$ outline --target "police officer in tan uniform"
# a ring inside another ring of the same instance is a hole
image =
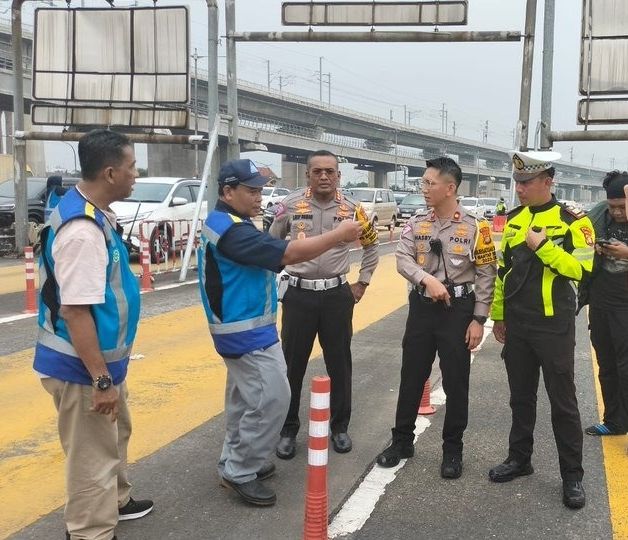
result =
[[[291,459],[296,454],[296,438],[300,425],[298,413],[303,380],[315,338],[318,334],[327,371],[331,379],[331,394],[330,398],[332,443],[335,452],[348,452],[353,448],[348,429],[351,413],[351,382],[352,368],[351,347],[353,307],[363,296],[378,262],[377,235],[368,222],[360,240],[363,246],[362,259],[358,281],[349,286],[346,275],[349,270],[349,250],[352,244],[342,244],[311,261],[287,266],[288,286],[283,298],[281,337],[291,391],[291,403],[276,451],[278,458]],[[355,202],[345,197],[339,189],[340,177],[337,156],[321,149],[308,156],[306,175],[308,179],[308,187],[288,195],[278,206],[273,223],[269,231],[272,236],[283,238],[289,233],[292,238],[305,238],[321,234],[338,226],[343,220],[365,218]]]
[[[379,466],[394,467],[403,458],[414,456],[414,431],[418,405],[437,352],[439,356],[444,390],[447,396],[446,411],[443,429],[443,457],[441,472],[442,478],[459,478],[462,472],[463,433],[467,425],[470,353],[480,343],[492,300],[496,273],[496,255],[488,222],[466,212],[457,202],[457,189],[462,179],[461,170],[455,161],[447,157],[427,161],[422,183],[422,190],[429,208],[410,219],[402,231],[396,252],[398,272],[413,284],[409,297],[409,313],[402,345],[402,367],[395,426],[392,430],[392,444],[377,457]]]

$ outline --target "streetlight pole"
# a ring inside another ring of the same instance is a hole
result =
[[[73,145],[66,141],[59,141],[62,142],[68,146],[69,146],[72,151],[73,155],[74,163],[74,172],[76,172],[79,170],[77,166],[77,157],[76,152],[74,147]]]
[[[323,101],[323,73],[322,68],[323,56],[319,57],[319,100],[321,104]]]
[[[198,55],[197,48],[195,48],[192,57],[194,60],[194,68],[195,72],[194,77],[194,99],[195,103],[194,112],[194,133],[196,137],[198,134],[198,59],[206,57]],[[199,144],[194,145],[195,149],[195,154],[194,177],[197,178],[199,177]],[[209,87],[208,90],[209,93]]]
[[[394,173],[395,187],[397,187],[397,180],[398,160],[398,140],[397,133],[398,135],[397,129],[394,130],[395,140],[395,169]]]

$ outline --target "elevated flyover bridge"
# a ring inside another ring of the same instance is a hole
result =
[[[393,183],[386,175],[397,170],[396,177],[416,177],[422,174],[427,159],[447,154],[457,159],[463,170],[464,180],[461,193],[474,195],[479,191],[497,193],[510,188],[510,161],[507,153],[509,149],[418,128],[354,110],[325,104],[296,95],[271,91],[260,85],[241,81],[238,85],[238,103],[241,141],[264,144],[271,152],[282,154],[282,183],[290,188],[305,183],[304,167],[300,167],[308,153],[316,149],[327,148],[368,173],[371,185],[382,186]],[[606,171],[567,162],[558,162],[557,168],[558,197],[585,202],[602,198],[601,179]],[[164,175],[192,175],[194,160],[190,149],[153,144],[149,149],[149,172]],[[10,44],[10,25],[0,22],[0,112],[6,119],[2,123],[10,136],[12,121],[13,62]],[[198,79],[198,103],[192,98],[190,105],[190,128],[187,133],[193,132],[194,114],[199,114],[199,128],[205,132],[208,90],[206,73],[201,73]],[[32,34],[26,30],[24,36],[25,110],[30,111],[31,95]],[[226,112],[226,79],[219,78],[219,106],[222,113]],[[227,132],[224,124],[221,129],[220,145],[224,152],[227,142]],[[10,154],[10,143],[5,150]]]

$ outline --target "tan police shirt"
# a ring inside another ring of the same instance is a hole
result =
[[[272,236],[283,239],[289,234],[292,239],[301,239],[316,236],[334,229],[345,219],[354,219],[358,203],[347,197],[339,190],[330,202],[321,202],[315,199],[309,187],[289,194],[278,204],[274,220],[269,232]],[[352,243],[341,243],[312,260],[285,267],[288,273],[307,279],[322,279],[346,274],[349,270],[349,253]],[[375,235],[374,241],[364,241],[361,264],[358,281],[369,283],[372,275],[378,263],[377,238]]]
[[[423,278],[429,274],[442,282],[446,280],[445,267],[450,280],[455,284],[474,283],[476,299],[474,315],[488,316],[494,289],[497,270],[495,248],[492,238],[489,223],[465,212],[459,205],[451,219],[440,220],[431,209],[424,210],[411,218],[403,228],[397,248],[396,255],[398,272],[415,285],[420,285]],[[437,256],[433,251],[430,240],[440,239],[442,244],[442,256]]]

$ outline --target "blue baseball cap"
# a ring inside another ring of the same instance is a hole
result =
[[[241,184],[251,187],[262,187],[268,183],[269,178],[262,176],[254,163],[248,159],[230,160],[223,164],[220,169],[218,179],[218,184],[234,186]]]

